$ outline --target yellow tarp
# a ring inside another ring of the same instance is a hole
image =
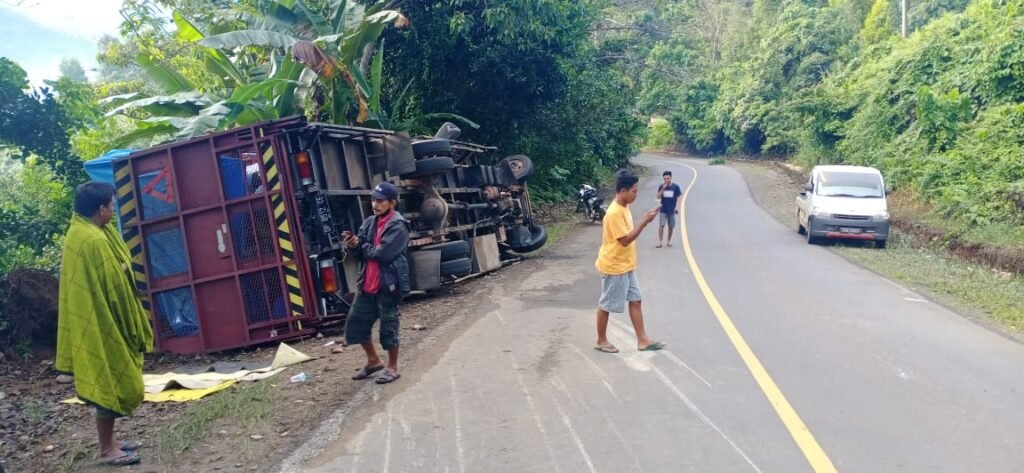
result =
[[[314,359],[313,358],[281,342],[270,366],[252,370],[241,369],[230,373],[221,373],[210,371],[189,374],[172,372],[160,374],[143,374],[143,383],[145,387],[144,402],[184,402],[196,400],[225,389],[241,381],[258,381],[275,375],[283,371],[286,367]],[[81,404],[77,397],[61,402],[71,404]]]
[[[226,389],[237,383],[233,380],[228,380],[209,388],[199,389],[170,389],[157,393],[144,393],[144,402],[160,403],[163,402],[185,402],[197,400],[212,394]],[[61,402],[67,404],[85,404],[76,397]]]

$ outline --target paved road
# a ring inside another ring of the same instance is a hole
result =
[[[601,237],[598,226],[581,230],[542,262],[543,269],[495,292],[488,314],[456,340],[433,368],[387,388],[402,391],[367,408],[368,415],[347,417],[341,440],[304,466],[306,472],[832,472],[1024,472],[1024,346],[977,325],[820,247],[809,247],[793,230],[772,219],[753,202],[739,173],[726,167],[707,167],[703,162],[643,155],[637,161],[656,170],[671,169],[684,190],[692,182],[686,202],[687,245],[677,233],[674,248],[656,249],[654,225],[640,239],[640,278],[649,333],[669,344],[667,352],[638,352],[625,316],[614,317],[610,337],[623,351],[615,356],[592,351],[594,307],[600,288],[592,262]],[[638,207],[652,207],[658,176],[644,182]]]

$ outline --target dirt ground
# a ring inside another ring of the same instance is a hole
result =
[[[277,462],[306,441],[324,419],[347,404],[369,381],[353,381],[349,377],[366,362],[360,347],[343,347],[340,327],[305,339],[291,340],[286,343],[316,359],[286,369],[283,373],[263,381],[239,383],[226,390],[197,401],[185,403],[143,403],[133,416],[117,421],[117,438],[143,441],[142,464],[115,470],[141,472],[272,471]],[[31,363],[0,359],[0,463],[8,473],[45,472],[111,471],[94,463],[97,447],[93,416],[86,406],[59,403],[75,395],[72,384],[62,384],[52,366],[53,354],[37,353]],[[528,274],[536,259],[528,259],[497,271],[447,288],[432,296],[412,296],[402,307],[402,370],[406,377],[429,362],[430,353],[439,351],[482,315],[480,304],[487,300],[488,288],[518,274]],[[162,354],[149,355],[144,369],[147,374],[207,366],[216,362],[269,363],[277,349],[276,344],[203,356],[185,357]],[[576,222],[569,206],[554,206],[538,212],[545,224],[564,236]],[[290,383],[291,376],[303,372],[308,377],[305,382]]]

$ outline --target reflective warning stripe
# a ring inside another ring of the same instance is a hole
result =
[[[115,184],[121,216],[121,220],[122,228],[131,225],[137,224],[138,215],[133,184],[131,178],[129,164],[128,160],[123,160],[115,163]]]
[[[278,243],[281,253],[286,285],[288,292],[291,310],[293,317],[301,317],[305,315],[304,300],[302,294],[301,282],[295,261],[295,249],[292,237],[290,225],[287,216],[284,198],[281,192],[281,179],[274,154],[273,146],[269,143],[261,143],[265,173],[267,180],[267,185],[271,193],[270,200],[278,236]]]
[[[145,294],[148,290],[148,280],[145,270],[141,235],[138,225],[138,212],[128,159],[115,162],[115,184],[123,231],[123,237],[130,252],[132,260],[132,271],[139,292]],[[142,305],[148,313],[151,307],[149,297],[142,296]]]

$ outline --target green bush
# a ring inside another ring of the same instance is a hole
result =
[[[667,119],[657,118],[652,120],[647,129],[647,136],[645,142],[645,147],[650,149],[663,150],[672,147],[675,143],[672,128]]]

